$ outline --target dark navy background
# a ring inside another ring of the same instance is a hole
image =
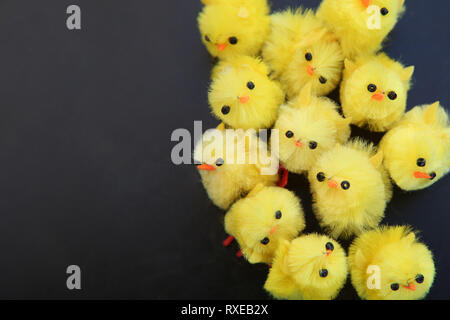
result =
[[[234,257],[237,247],[223,248],[220,242],[226,237],[223,227],[223,213],[209,202],[193,166],[174,166],[170,160],[170,152],[175,143],[170,141],[172,130],[185,127],[193,133],[193,120],[203,120],[204,129],[218,125],[206,106],[211,61],[200,40],[195,19],[202,5],[196,0],[151,1],[145,0],[3,0],[0,6],[0,298],[53,298],[266,299],[270,297],[262,290],[268,267],[251,265]],[[438,9],[425,1],[407,1],[408,9],[392,34],[386,48],[388,54],[416,67],[413,86],[409,96],[409,107],[440,100],[444,106],[450,107],[449,82],[449,2],[440,0]],[[428,189],[408,194],[397,190],[386,214],[385,224],[409,224],[422,231],[422,240],[435,252],[437,277],[428,299],[450,299],[450,254],[448,248],[450,241],[450,176]],[[319,231],[311,209],[308,185],[304,177],[292,177],[288,186],[302,198],[307,218],[307,232]],[[66,27],[66,7],[77,3],[82,9],[82,31],[69,31]],[[66,287],[66,267],[72,264],[80,265],[82,272],[82,291],[69,291]],[[286,1],[274,1],[274,9],[300,5],[313,8],[319,1]],[[338,298],[343,299],[358,298],[349,283]],[[376,142],[381,136],[367,136]]]

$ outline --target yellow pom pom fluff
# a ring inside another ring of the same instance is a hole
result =
[[[400,63],[393,60],[383,53],[375,56],[366,56],[360,57],[353,62],[349,60],[345,60],[345,68],[340,92],[342,107],[344,113],[346,117],[352,117],[352,123],[360,127],[366,126],[372,131],[381,132],[390,129],[396,122],[400,120],[406,110],[407,94],[410,87],[410,80],[414,71],[414,66],[405,68]]]
[[[254,56],[258,54],[270,30],[270,19],[269,15],[270,11],[267,0],[204,0],[205,6],[199,16],[198,21],[199,27],[203,42],[212,56],[222,59],[238,54]]]
[[[294,98],[306,84],[311,83],[313,92],[320,97],[326,95],[336,88],[341,78],[344,60],[339,43],[336,38],[315,16],[313,11],[299,9],[295,11],[289,10],[271,15],[271,31],[263,50],[263,58],[273,71],[273,76],[279,80],[289,98]]]
[[[324,300],[333,299],[337,296],[344,285],[347,278],[348,272],[347,260],[345,252],[339,243],[324,235],[311,234],[294,239],[291,243],[285,241],[280,245],[276,253],[273,264],[265,284],[265,289],[277,299],[281,299],[298,300],[302,299],[315,300]]]
[[[225,217],[225,229],[230,235],[234,236],[241,248],[244,257],[251,263],[271,263],[273,259],[275,251],[280,243],[284,240],[293,240],[305,227],[304,213],[299,200],[294,193],[285,189],[278,187],[265,187],[259,184],[247,197],[235,203],[228,212]]]
[[[323,0],[316,15],[339,37],[344,55],[349,58],[353,58],[359,55],[370,54],[379,50],[383,41],[396,24],[401,14],[404,10],[404,0]]]
[[[194,149],[194,161],[201,163],[198,167],[202,182],[210,198],[215,205],[225,210],[228,209],[231,204],[254,188],[257,184],[273,185],[277,182],[278,178],[277,170],[279,161],[267,152],[268,148],[266,144],[254,135],[246,134],[243,130],[232,132],[228,136],[225,132],[224,127],[222,124],[219,130],[210,130],[205,133]],[[267,158],[262,157],[267,153]]]
[[[269,79],[267,66],[259,59],[246,56],[237,56],[228,60],[220,62],[215,68],[213,72],[213,80],[209,94],[209,101],[213,114],[219,119],[232,128],[255,129],[271,128],[277,117],[279,107],[284,101],[284,94],[279,85],[279,84]]]
[[[385,227],[366,232],[354,241],[349,250],[349,266],[353,285],[362,299],[373,300],[415,300],[424,298],[432,286],[435,275],[435,269],[432,254],[425,245],[417,241],[415,235],[409,228],[402,226],[396,227]]]
[[[405,115],[401,122],[385,135],[380,144],[380,147],[384,154],[384,164],[394,182],[402,189],[409,191],[423,189],[430,186],[436,182],[449,172],[450,168],[450,128],[448,119],[448,115],[444,109],[436,102],[435,104],[415,107]]]
[[[317,97],[311,94],[311,84],[309,84],[302,89],[300,96],[281,108],[279,116],[274,128],[278,130],[279,134],[279,157],[282,165],[289,171],[300,174],[308,170],[318,159],[323,153],[331,149],[338,143],[342,143],[346,142],[350,135],[350,125],[351,119],[343,119],[338,112],[338,106],[330,99],[323,97]]]
[[[335,239],[341,236],[345,238],[359,234],[366,230],[377,226],[383,217],[387,202],[391,199],[392,191],[388,175],[382,165],[383,156],[381,152],[377,153],[371,144],[369,145],[360,140],[353,140],[342,146],[338,145],[323,155],[312,168],[309,173],[309,179],[313,196],[313,209],[322,227],[326,228]]]

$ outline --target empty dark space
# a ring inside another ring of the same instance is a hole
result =
[[[184,127],[193,133],[194,120],[203,120],[203,130],[217,125],[207,106],[207,92],[212,62],[201,42],[195,19],[202,5],[198,0],[149,1],[145,0],[5,0],[0,3],[0,249],[0,298],[18,299],[79,298],[166,299],[270,299],[262,288],[268,271],[266,266],[249,264],[235,256],[238,247],[223,248],[221,242],[226,236],[223,227],[223,212],[213,206],[207,197],[194,166],[172,164],[170,154],[175,143],[170,140],[173,130]],[[408,65],[416,65],[414,84],[409,96],[408,108],[438,100],[446,107],[450,107],[449,82],[449,3],[442,0],[438,11],[426,1],[407,1],[407,10],[386,44],[386,53]],[[437,279],[427,299],[448,299],[450,279],[450,232],[450,181],[448,176],[429,189],[412,193],[397,191],[386,212],[385,225],[408,224],[421,231],[422,240],[432,249],[436,259]],[[301,197],[307,218],[307,232],[320,231],[311,209],[311,200],[306,178],[292,175],[288,187]],[[66,8],[72,4],[80,5],[82,13],[82,30],[71,31],[66,28]],[[69,291],[66,286],[66,268],[70,265],[80,265],[82,289]],[[272,1],[276,10],[292,6],[316,7],[319,1]],[[357,299],[349,282],[338,299]],[[356,134],[377,142],[380,136],[354,130]]]

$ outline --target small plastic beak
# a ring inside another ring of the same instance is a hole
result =
[[[199,165],[196,167],[200,170],[210,171],[214,171],[216,168],[214,166],[207,164],[201,164],[203,165]]]
[[[382,101],[384,98],[384,94],[382,93],[376,93],[378,94],[374,94],[372,97],[372,99],[379,101]]]
[[[369,7],[371,0],[362,0],[362,3],[365,8]]]
[[[277,226],[275,226],[277,225],[273,226],[271,230],[270,229],[270,234],[273,234],[276,230]]]
[[[427,179],[431,179],[432,177],[426,173],[422,172],[416,172],[418,171],[414,172],[414,177],[420,179],[420,178]]]
[[[327,249],[326,254],[327,257],[331,255],[333,251],[332,250],[328,250]]]
[[[328,182],[328,186],[331,188],[336,188],[338,187],[338,183],[337,182],[333,180],[329,180]]]
[[[227,44],[225,43],[221,44],[218,44],[217,47],[219,51],[223,51],[227,46]]]
[[[411,283],[409,284],[407,285],[409,286],[402,286],[405,288],[409,290],[414,291],[416,290],[416,288],[415,284]]]
[[[297,147],[301,148],[303,145],[302,141],[298,140],[300,141],[296,141],[295,143],[296,147]]]
[[[239,98],[240,102],[244,104],[248,102],[250,98],[249,96],[244,96],[246,97],[241,97]]]
[[[314,68],[312,66],[308,65],[307,69],[307,73],[312,76],[313,74],[314,76],[315,71],[314,73]]]

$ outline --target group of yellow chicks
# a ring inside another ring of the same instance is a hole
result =
[[[212,112],[221,122],[217,130],[207,131],[195,148],[194,155],[206,192],[215,205],[226,210],[225,228],[230,237],[226,242],[236,239],[241,248],[240,253],[251,263],[265,263],[271,266],[264,288],[274,297],[280,299],[333,299],[338,295],[350,273],[352,283],[361,299],[423,299],[433,284],[435,268],[431,251],[416,238],[416,233],[407,226],[379,226],[392,195],[392,182],[402,189],[408,191],[424,189],[442,178],[450,169],[450,129],[447,112],[437,103],[415,107],[406,113],[407,96],[414,67],[406,67],[380,52],[384,39],[394,27],[405,8],[404,0],[323,0],[316,12],[299,8],[271,14],[267,0],[202,0],[204,6],[198,18],[199,27],[203,42],[210,54],[219,60],[212,72],[212,81],[208,98]],[[259,136],[236,135],[232,141],[212,138],[220,131],[225,136],[226,129],[276,129],[279,134],[279,158],[282,175],[260,173],[265,163],[247,161],[259,151],[252,142],[264,143]],[[299,235],[305,228],[305,219],[300,200],[294,193],[283,188],[287,182],[287,172],[306,175],[310,182],[314,212],[327,235]],[[351,124],[376,132],[387,132],[378,147],[359,138],[350,140]],[[244,147],[246,160],[239,164],[228,156],[226,149]],[[367,22],[374,6],[379,10],[380,26],[369,30]],[[341,106],[324,96],[340,86]],[[347,253],[336,240],[356,237]]]

